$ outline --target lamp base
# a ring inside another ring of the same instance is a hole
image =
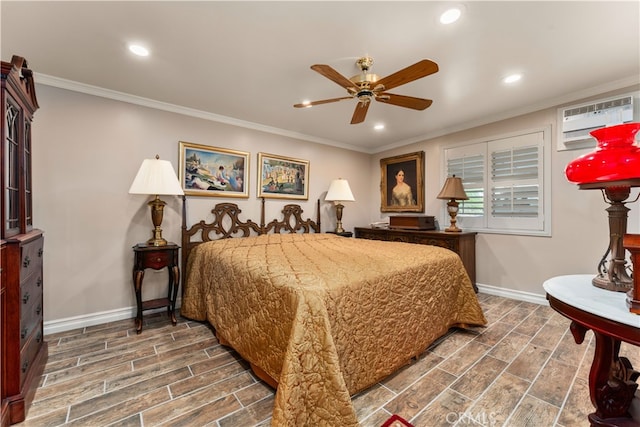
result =
[[[162,232],[161,225],[163,217],[163,213],[164,207],[166,203],[160,199],[157,194],[154,199],[148,203],[151,209],[152,222],[154,226],[153,233],[153,237],[147,241],[147,245],[152,246],[166,246],[168,242],[162,236]]]
[[[605,210],[608,212],[609,228],[609,246],[598,266],[598,274],[592,281],[593,286],[612,291],[621,292],[627,292],[633,288],[633,280],[628,273],[625,255],[625,249],[623,245],[623,237],[626,233],[627,225],[627,214],[630,209],[625,206],[626,201],[630,193],[630,186],[626,185],[609,186],[603,190],[603,199],[611,205]],[[611,258],[607,260],[608,254],[611,254]]]
[[[336,214],[337,220],[335,232],[337,234],[344,233],[345,231],[343,227],[342,226],[342,221],[343,207],[345,206],[340,203],[336,203]]]
[[[154,230],[154,237],[148,240],[146,243],[149,246],[165,246],[169,243],[168,242],[167,240],[163,238],[161,234],[162,230]]]
[[[459,232],[463,231],[457,226],[457,216],[459,203],[455,199],[451,199],[447,204],[447,208],[450,218],[450,226],[445,229],[446,232]]]
[[[627,280],[616,278],[611,279],[604,275],[600,274],[592,279],[592,284],[597,287],[611,291],[622,292],[626,292],[630,291],[633,287],[633,282],[631,279]]]

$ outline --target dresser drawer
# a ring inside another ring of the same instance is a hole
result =
[[[22,282],[37,271],[41,271],[43,255],[43,246],[44,240],[40,238],[24,244],[21,248],[21,264],[20,281]]]
[[[21,288],[22,296],[20,302],[20,313],[21,317],[20,326],[20,346],[24,346],[28,338],[33,332],[42,322],[43,299],[42,294],[42,281],[41,274],[37,274],[31,276],[25,284]]]
[[[42,299],[43,279],[43,270],[39,269],[36,273],[31,275],[22,282],[20,286],[20,294],[21,310],[27,306],[28,304],[32,304],[34,301],[38,301]]]
[[[142,268],[149,268],[158,270],[163,268],[170,264],[172,253],[169,251],[151,250],[153,251],[147,251],[143,254],[138,257],[137,262],[138,266]]]
[[[416,243],[426,245],[436,246],[445,248],[457,253],[461,252],[460,251],[459,246],[459,239],[441,239],[426,237],[417,236],[412,239],[410,243]]]
[[[25,344],[22,348],[20,354],[20,381],[21,387],[24,382],[26,376],[33,363],[35,358],[43,343],[43,336],[42,325],[38,324],[37,326],[27,338]]]

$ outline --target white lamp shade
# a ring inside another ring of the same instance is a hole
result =
[[[166,160],[161,160],[157,157],[154,159],[145,159],[142,164],[129,190],[129,194],[164,195],[183,195],[184,193],[181,187],[175,172],[170,162]]]
[[[325,200],[328,201],[355,201],[354,197],[352,193],[347,180],[339,178],[332,181],[326,195]]]

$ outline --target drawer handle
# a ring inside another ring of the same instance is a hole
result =
[[[23,295],[22,302],[23,300],[23,304],[27,304],[29,300],[30,296],[28,292],[27,292]]]
[[[36,309],[36,314],[39,315],[41,314],[42,310],[42,306],[39,304]]]
[[[38,253],[38,257],[40,257],[40,259],[43,255],[43,248],[39,248]]]
[[[41,286],[43,282],[42,277],[38,277],[37,282],[36,280],[36,285],[37,287],[41,287]]]
[[[161,262],[162,260],[161,256],[160,258],[159,256],[156,260],[156,262]]]
[[[23,262],[23,267],[26,268],[28,267],[31,261],[29,257],[30,256],[26,256]]]
[[[22,328],[21,335],[21,339],[24,339],[28,334],[28,328],[24,328],[23,330]]]
[[[28,361],[24,361],[26,362],[23,362],[22,367],[21,369],[23,374],[27,372],[29,366],[29,362]]]
[[[36,342],[39,343],[42,341],[42,334],[43,333],[39,332],[36,337]]]

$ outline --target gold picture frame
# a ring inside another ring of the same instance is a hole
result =
[[[381,195],[381,212],[424,212],[424,152],[420,151],[387,158],[380,159],[381,173],[381,181],[380,185]]]
[[[309,161],[282,156],[264,153],[258,153],[258,197],[288,199],[297,199],[308,200],[309,174]]]
[[[238,197],[249,198],[249,164],[250,156],[248,152],[239,151],[180,141],[179,166],[179,178],[185,195],[196,196]]]

